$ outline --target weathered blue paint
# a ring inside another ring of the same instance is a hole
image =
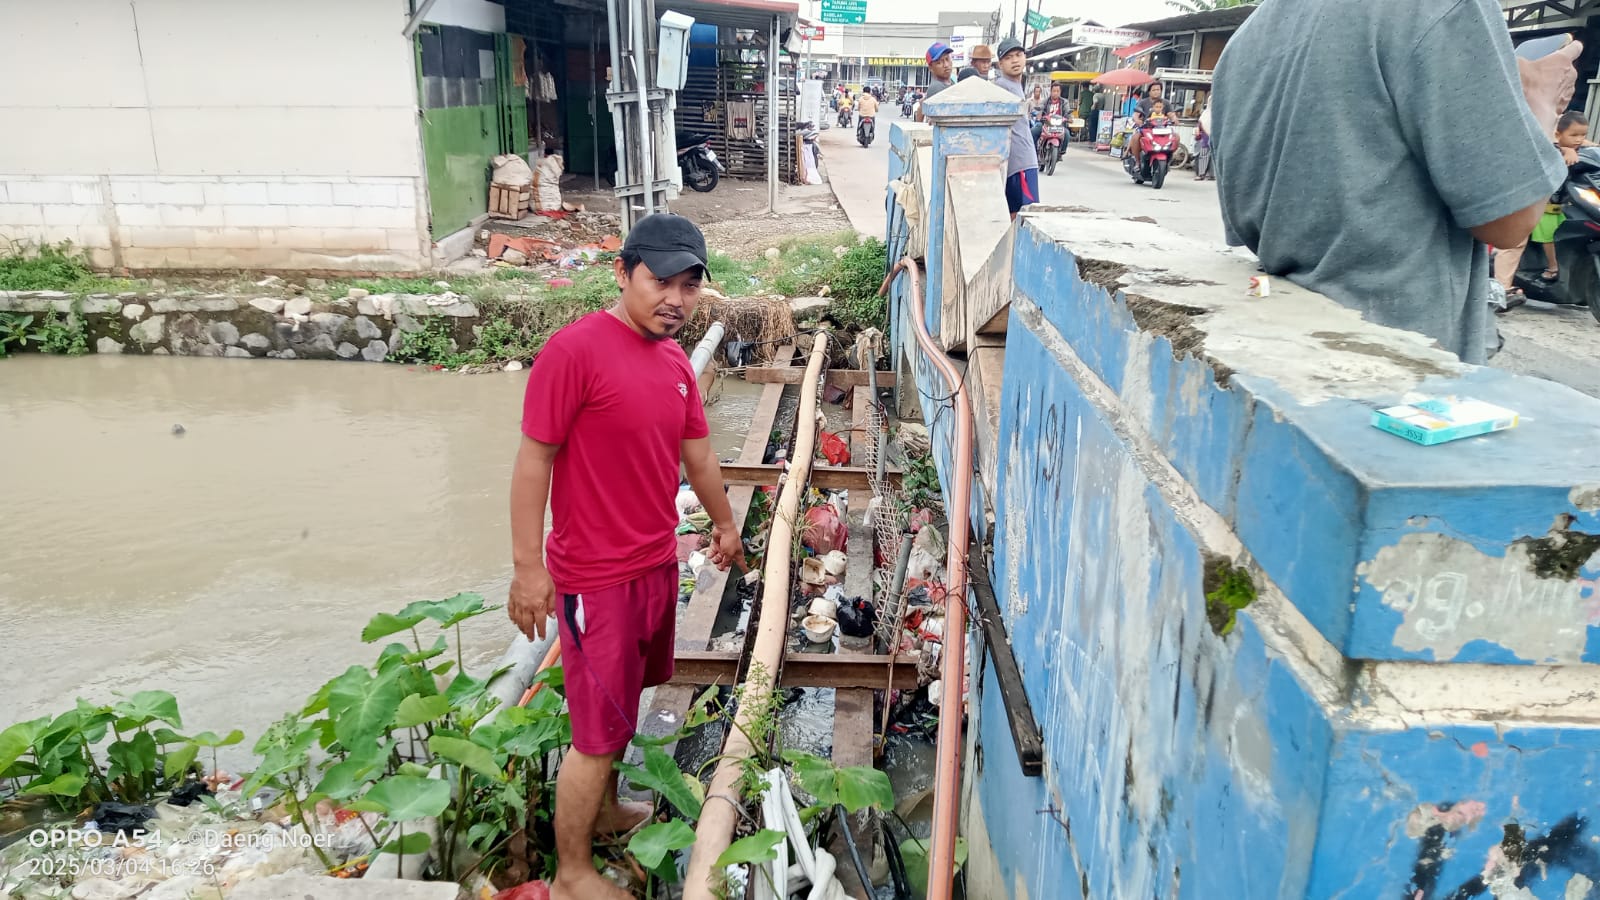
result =
[[[1356,677],[1359,660],[1395,660],[1446,696],[1459,663],[1580,665],[1600,662],[1600,581],[1584,552],[1529,552],[1530,540],[1577,548],[1600,529],[1600,404],[1561,388],[1485,370],[1424,381],[1421,391],[1472,396],[1518,409],[1529,423],[1560,421],[1566,441],[1536,427],[1427,449],[1375,431],[1367,417],[1397,396],[1302,402],[1267,378],[1219,374],[1137,325],[1123,297],[1082,279],[1071,251],[1026,223],[1016,232],[1001,408],[991,577],[1047,750],[1043,777],[1020,774],[993,673],[974,673],[975,807],[985,838],[970,869],[987,869],[984,896],[1043,898],[1318,898],[1585,897],[1600,880],[1600,726],[1529,710],[1479,726],[1421,712],[1398,715]],[[1239,612],[1225,635],[1206,620],[1206,552],[1242,561],[1273,595]],[[906,303],[895,313],[948,492],[952,423],[945,385],[912,340]],[[929,276],[927,306],[939,310],[938,278]],[[944,231],[930,235],[930,269]],[[935,132],[936,158],[950,149]]]

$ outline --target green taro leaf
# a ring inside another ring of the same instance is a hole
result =
[[[117,727],[122,730],[136,728],[153,721],[161,721],[180,729],[182,724],[175,695],[164,691],[139,691],[126,700],[113,705],[112,710],[118,718]]]
[[[379,852],[402,855],[419,854],[429,849],[431,845],[431,839],[428,833],[421,831],[416,831],[386,842]]]
[[[718,857],[713,868],[720,869],[726,866],[751,863],[756,864],[768,862],[777,857],[776,847],[787,838],[783,831],[765,829],[734,842]]]
[[[695,831],[681,820],[674,819],[667,822],[652,824],[635,834],[626,848],[646,869],[656,869],[672,852],[689,847],[695,842]]]
[[[454,706],[463,707],[470,706],[487,691],[487,682],[471,677],[463,672],[457,674],[448,687],[445,695]]]
[[[413,693],[400,702],[393,724],[397,728],[408,728],[434,721],[446,715],[452,709],[449,699],[441,694],[426,697]]]
[[[904,862],[908,878],[918,896],[926,894],[929,877],[929,864],[928,854],[931,841],[920,841],[914,838],[908,838],[900,843],[900,852]],[[955,850],[955,871],[959,873],[967,860],[968,850],[966,840],[958,837]]]
[[[244,735],[242,731],[236,729],[221,737],[210,731],[204,731],[190,738],[198,747],[215,748],[239,744],[243,741]]]
[[[395,821],[406,821],[439,815],[450,805],[451,786],[443,780],[405,775],[395,775],[378,782],[367,792],[361,803],[364,808],[375,809]]]
[[[50,722],[49,716],[33,720],[14,724],[0,732],[0,775],[4,774],[24,753],[29,752],[35,742],[48,726]]]
[[[400,615],[385,613],[376,614],[363,629],[361,637],[364,642],[370,643],[400,632],[409,630],[421,622],[426,617],[419,613],[409,613],[403,610]]]
[[[47,782],[42,779],[24,786],[22,790],[22,794],[36,794],[56,796],[75,796],[79,794],[86,783],[86,779],[83,775],[75,773],[68,773],[59,776]]]
[[[420,777],[428,777],[431,771],[429,767],[423,765],[415,762],[408,761],[401,764],[397,769],[396,774]]]
[[[161,727],[154,730],[153,735],[158,745],[162,745],[182,743],[192,740],[167,727]]]
[[[194,763],[200,749],[198,745],[193,743],[186,743],[165,755],[163,764],[165,777],[170,783],[181,784],[184,780],[190,765]]]
[[[116,717],[110,706],[91,704],[79,698],[76,705],[78,716],[77,727],[83,740],[92,745],[97,744],[105,738],[109,727]]]
[[[883,811],[892,809],[895,801],[892,786],[886,773],[869,766],[857,766],[839,769],[836,776],[837,790],[839,801],[849,813],[855,813],[870,807]]]
[[[341,744],[348,747],[374,741],[389,731],[403,696],[398,679],[398,672],[390,672],[375,678],[363,667],[353,666],[337,679],[329,695],[329,712],[335,723],[334,732]]]
[[[479,822],[470,827],[467,832],[467,837],[469,845],[481,851],[485,851],[493,846],[502,830],[500,826],[493,822]]]
[[[300,718],[309,718],[326,710],[328,706],[328,697],[336,678],[325,683],[312,695],[308,699],[300,713]],[[257,752],[261,752],[258,747]]]
[[[656,791],[683,815],[691,821],[697,820],[701,812],[702,803],[684,782],[683,774],[672,757],[658,747],[648,747],[644,749],[643,767],[617,762],[615,768],[628,777],[631,785]]]
[[[407,606],[402,612],[402,616],[420,615],[438,622],[441,628],[448,628],[468,619],[499,608],[498,606],[486,606],[483,597],[477,593],[464,592],[443,600],[429,601],[418,601]]]
[[[435,734],[428,741],[429,750],[449,761],[499,782],[506,781],[506,776],[489,750],[469,740],[439,734]]]
[[[153,736],[147,732],[139,731],[129,740],[113,742],[107,750],[107,757],[112,762],[107,775],[114,780],[124,775],[139,777],[154,771],[158,750]]]
[[[315,787],[315,791],[337,800],[346,800],[360,792],[374,776],[381,774],[395,743],[390,740],[382,743],[366,744],[350,752],[345,759],[329,767]]]
[[[833,763],[812,754],[796,750],[785,750],[781,756],[793,766],[796,783],[807,793],[815,797],[818,805],[829,808],[840,801],[838,782],[838,769]]]

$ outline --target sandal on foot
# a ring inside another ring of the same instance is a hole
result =
[[[1524,305],[1527,303],[1527,295],[1519,288],[1514,288],[1506,292],[1506,297],[1504,306],[1495,310],[1496,314],[1504,314]]]
[[[1553,269],[1547,268],[1540,274],[1540,280],[1546,283],[1557,283],[1560,279],[1560,273],[1558,269]]]

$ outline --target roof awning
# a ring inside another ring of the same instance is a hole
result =
[[[1044,53],[1029,57],[1029,62],[1040,62],[1090,49],[1088,45],[1076,45]]]
[[[1052,81],[1061,82],[1091,82],[1103,73],[1097,72],[1060,71],[1051,73],[1050,77]]]
[[[1167,39],[1157,38],[1114,50],[1113,54],[1122,59],[1130,59],[1169,45],[1171,41]]]

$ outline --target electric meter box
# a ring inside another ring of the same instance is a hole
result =
[[[661,15],[658,48],[658,67],[656,75],[657,88],[679,92],[684,88],[687,75],[690,31],[696,20],[692,17],[673,11],[667,11]]]

